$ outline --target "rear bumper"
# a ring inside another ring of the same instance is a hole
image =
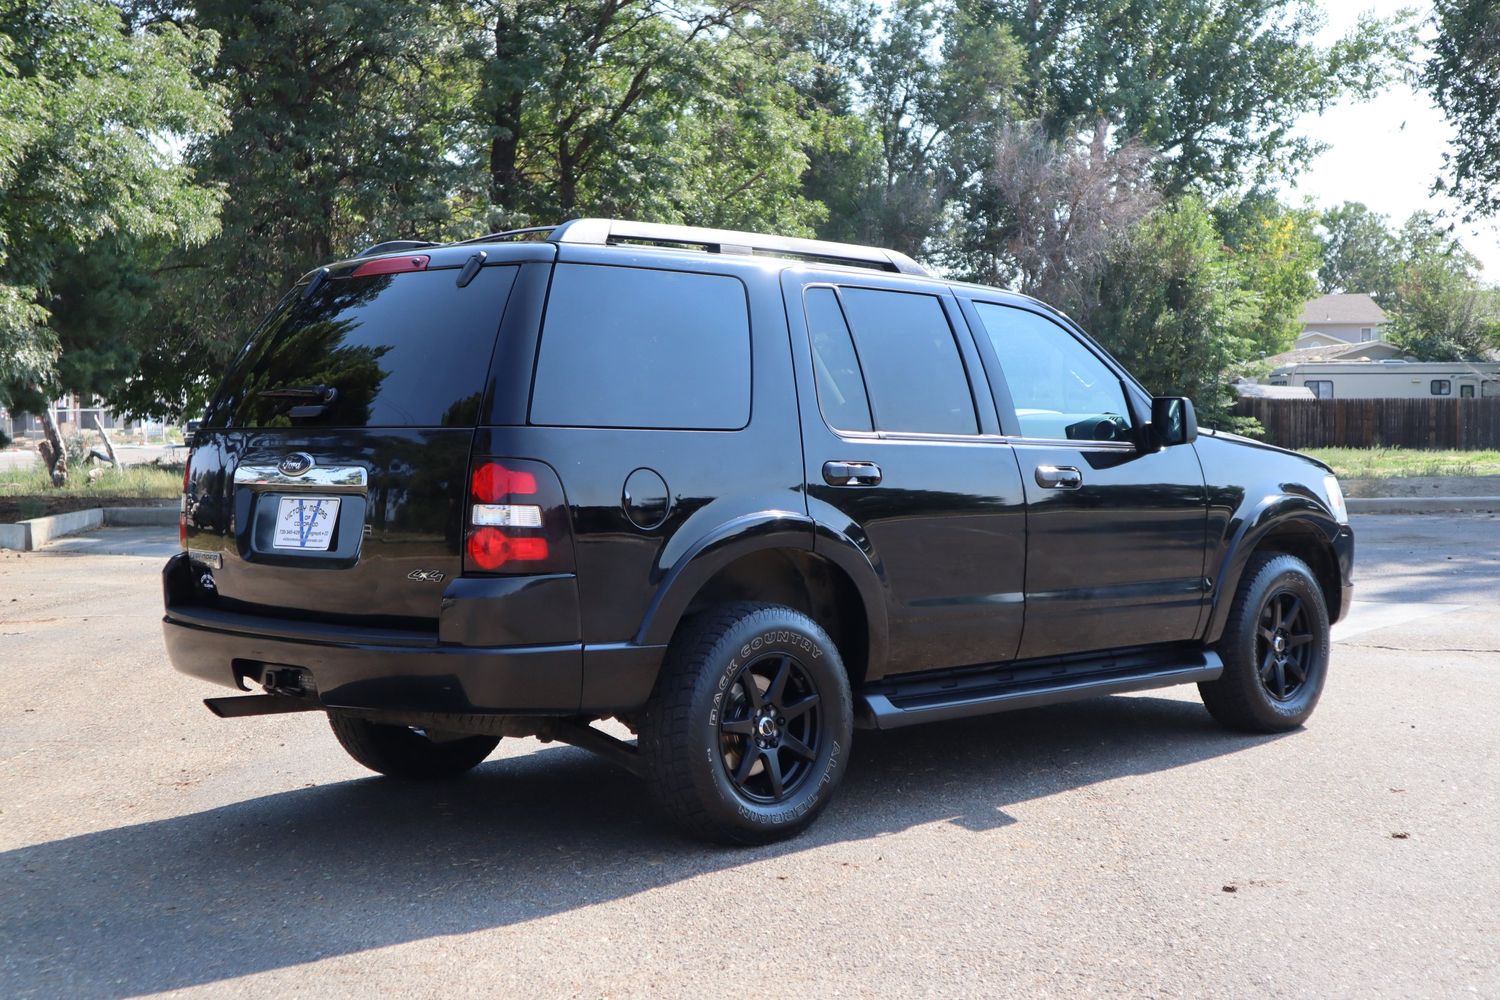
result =
[[[338,625],[241,614],[175,600],[182,592],[172,584],[178,556],[164,570],[167,609],[162,623],[169,659],[177,671],[222,686],[243,690],[258,683],[268,667],[297,667],[309,673],[322,707],[402,713],[445,713],[562,716],[624,712],[642,706],[649,697],[664,648],[621,644],[585,647],[581,644],[480,646],[443,642],[440,632],[428,633],[362,629]]]
[[[367,642],[311,642],[283,630],[292,623],[282,623],[280,635],[258,630],[256,620],[210,626],[176,617],[170,610],[164,619],[165,642],[172,665],[182,673],[229,687],[258,682],[266,667],[299,667],[311,674],[320,703],[326,707],[403,712],[540,714],[571,715],[579,712],[582,686],[582,647],[576,646],[486,648],[392,645]]]

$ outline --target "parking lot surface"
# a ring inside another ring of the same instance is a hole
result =
[[[887,733],[858,733],[844,789],[818,824],[794,842],[748,850],[713,849],[682,840],[657,820],[634,779],[576,749],[508,739],[490,762],[459,782],[416,787],[370,776],[342,754],[319,714],[217,721],[200,701],[219,692],[173,673],[163,655],[157,570],[176,543],[169,528],[105,530],[38,553],[0,553],[0,997],[93,997],[153,994],[669,997],[1326,996],[1500,997],[1500,517],[1357,517],[1357,606],[1338,637],[1324,701],[1304,730],[1278,737],[1241,737],[1215,727],[1189,687]]]

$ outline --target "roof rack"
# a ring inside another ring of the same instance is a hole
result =
[[[913,275],[930,276],[929,271],[904,254],[888,249],[808,239],[688,226],[588,218],[568,221],[550,230],[547,241],[559,243],[601,245],[636,243],[699,247],[707,252],[750,255],[763,254],[884,270]],[[518,235],[536,230],[517,230]]]

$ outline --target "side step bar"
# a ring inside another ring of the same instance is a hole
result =
[[[204,699],[205,706],[219,718],[234,718],[320,710],[324,707],[313,699],[296,698],[283,695],[263,694]]]
[[[1194,651],[1168,659],[1131,656],[1030,667],[1012,665],[976,674],[916,677],[902,682],[880,684],[857,698],[856,719],[862,727],[886,730],[920,724],[1217,679],[1223,671],[1222,660],[1212,651]]]

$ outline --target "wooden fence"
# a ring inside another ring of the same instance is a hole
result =
[[[1376,398],[1368,399],[1287,399],[1243,398],[1236,403],[1235,414],[1256,417],[1265,429],[1267,442],[1290,448],[1335,447],[1381,447],[1396,446],[1421,449],[1500,449],[1500,398],[1430,399]]]

